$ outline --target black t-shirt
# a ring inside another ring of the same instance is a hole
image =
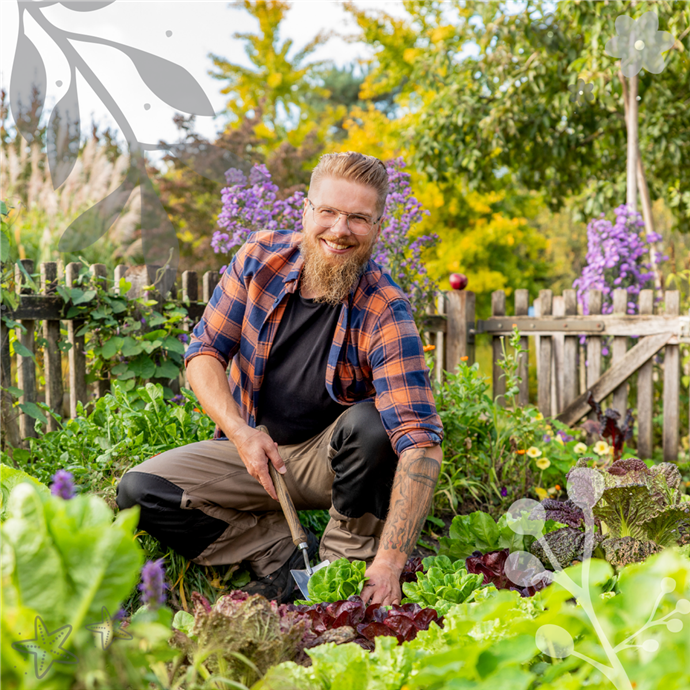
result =
[[[257,422],[267,427],[273,440],[282,445],[300,443],[315,436],[332,423],[347,407],[336,402],[328,394],[325,383],[327,363],[341,308],[303,298],[298,291],[288,294],[288,302],[269,354],[259,396]]]

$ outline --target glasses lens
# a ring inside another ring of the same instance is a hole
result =
[[[369,220],[361,216],[349,216],[349,225],[350,229],[353,233],[360,234],[367,234],[371,229],[371,225]]]
[[[338,212],[329,208],[322,208],[318,209],[314,209],[314,218],[316,223],[323,227],[330,227],[334,225],[339,216]]]

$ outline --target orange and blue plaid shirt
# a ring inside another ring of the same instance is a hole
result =
[[[347,405],[373,400],[397,455],[411,447],[425,447],[440,444],[443,437],[442,424],[436,409],[421,340],[413,319],[410,303],[400,288],[378,264],[370,260],[359,282],[343,302],[328,360],[325,385],[330,396],[340,404]],[[197,355],[212,355],[226,367],[231,362],[229,381],[231,392],[246,423],[255,427],[259,393],[271,347],[287,303],[286,295],[296,291],[304,262],[299,250],[302,233],[279,231],[260,231],[252,234],[235,256],[223,275],[193,332],[185,357],[185,367]],[[214,438],[224,437],[223,432],[217,426]]]

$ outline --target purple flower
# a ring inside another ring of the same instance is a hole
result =
[[[183,343],[187,343],[189,339],[187,334],[183,333],[178,335],[178,339]]]
[[[74,479],[72,474],[68,471],[60,469],[52,476],[51,494],[66,500],[72,499],[75,495]]]
[[[550,435],[546,434],[544,435],[543,436],[543,442],[547,443],[551,441],[551,439]]]
[[[145,325],[146,324],[146,320],[143,316],[141,319],[141,324]]]
[[[151,608],[157,608],[165,603],[166,594],[165,593],[167,586],[164,581],[165,571],[163,565],[163,559],[159,559],[155,561],[148,561],[143,567],[141,573],[141,582],[137,588],[143,593],[141,598],[144,605],[148,605]]]
[[[180,394],[173,396],[171,399],[171,403],[179,405],[184,403],[184,396],[181,394]]]
[[[112,616],[112,620],[122,621],[126,616],[126,611],[122,608],[121,608]]]
[[[562,430],[558,430],[556,435],[560,436],[563,441],[564,442],[568,442],[574,440],[574,437],[566,432]]]
[[[506,497],[508,492],[506,487],[502,487],[501,491],[501,495],[502,497]]]

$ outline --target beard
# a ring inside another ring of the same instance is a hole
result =
[[[302,274],[303,286],[306,291],[317,294],[313,301],[327,303],[336,307],[351,291],[359,281],[369,260],[373,247],[373,243],[362,245],[342,259],[336,255],[327,256],[320,246],[321,241],[320,237],[315,238],[309,234],[303,233],[303,237],[300,247],[300,252],[304,260],[304,265]]]

